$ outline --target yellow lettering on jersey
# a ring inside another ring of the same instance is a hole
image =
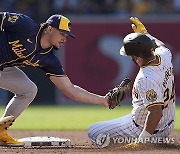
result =
[[[15,41],[9,42],[10,45],[12,45],[11,48],[14,53],[20,58],[25,58],[24,54],[22,53],[26,50],[20,42],[21,41],[17,40]]]
[[[39,65],[39,60],[38,60],[34,63],[30,62],[32,61],[26,60],[22,62],[24,63],[23,64],[29,65],[34,67],[38,67]]]
[[[173,76],[173,68],[170,67],[170,68],[165,71],[165,75],[163,83],[163,86],[166,88],[168,80],[169,79],[172,74]]]
[[[139,97],[138,90],[134,87],[132,91],[132,92],[136,99],[140,98]]]

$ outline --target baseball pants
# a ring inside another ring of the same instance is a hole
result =
[[[8,67],[1,71],[0,72],[0,88],[7,90],[13,93],[14,93],[14,97],[10,100],[6,107],[5,111],[2,117],[12,115],[16,118],[24,111],[33,100],[35,97],[37,93],[37,87],[26,75],[23,71],[16,67]]]
[[[143,128],[137,127],[133,121],[132,119],[132,115],[130,114],[127,115],[113,120],[98,122],[93,124],[88,130],[88,136],[92,142],[96,144],[96,140],[99,134],[108,133],[110,138],[120,137],[125,138],[138,138]],[[174,126],[174,122],[169,126],[160,131],[155,134],[153,134],[153,137],[165,137],[169,136],[169,135],[173,130]]]

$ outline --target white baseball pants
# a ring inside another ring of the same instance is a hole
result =
[[[125,138],[138,138],[143,128],[137,127],[133,121],[132,119],[132,115],[130,114],[127,115],[113,120],[98,122],[93,124],[88,130],[88,136],[92,142],[96,144],[96,140],[99,134],[108,133],[110,138],[120,137]],[[158,133],[153,134],[153,137],[168,137],[171,132],[173,131],[174,125],[175,122],[173,122],[161,131],[157,132]]]

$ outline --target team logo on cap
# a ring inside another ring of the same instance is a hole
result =
[[[9,22],[15,23],[19,17],[16,15],[14,16],[10,16],[8,19]]]
[[[149,89],[146,93],[146,98],[149,102],[153,102],[157,100],[157,94],[152,88],[150,91]]]

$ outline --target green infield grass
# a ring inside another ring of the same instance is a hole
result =
[[[16,121],[12,127],[11,126],[11,130],[64,130],[87,130],[89,126],[95,122],[117,118],[127,114],[131,112],[132,107],[130,106],[124,106],[118,107],[113,110],[109,110],[103,107],[97,106],[29,106],[23,113],[20,117],[16,119]],[[176,117],[177,117],[176,121],[175,130],[180,130],[180,106],[177,106],[176,111]],[[0,113],[2,116],[4,108],[4,107],[0,107]]]

